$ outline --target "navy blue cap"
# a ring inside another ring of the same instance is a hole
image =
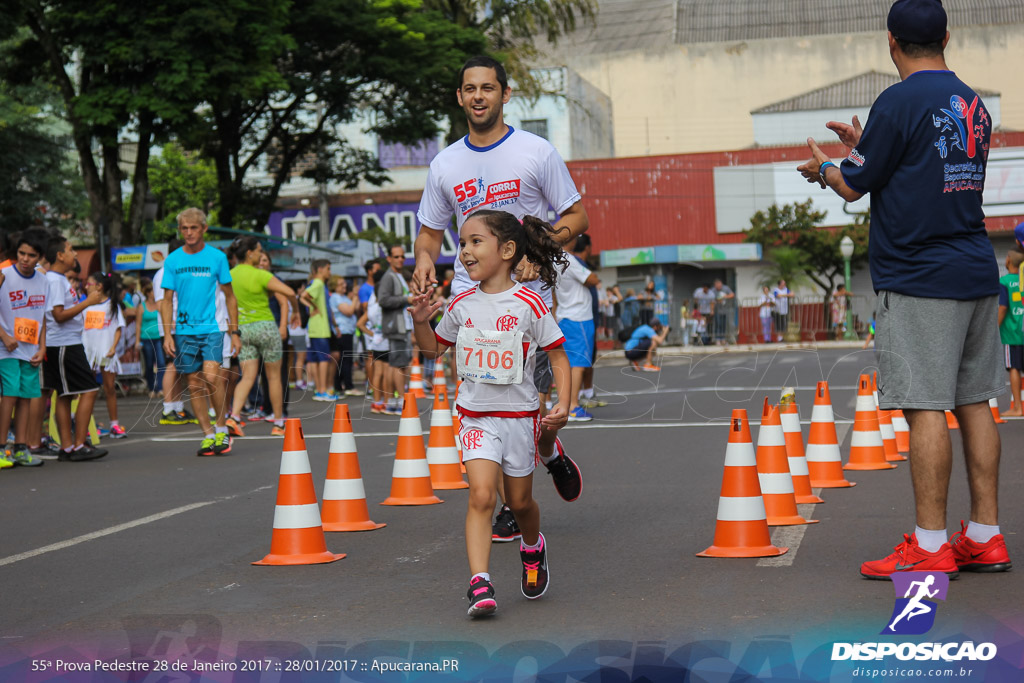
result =
[[[897,0],[892,6],[888,14],[887,27],[895,38],[915,44],[924,44],[940,42],[944,39],[947,28],[947,16],[940,0]]]
[[[1024,222],[1022,222],[1016,226],[1014,232],[1017,243],[1024,247]]]

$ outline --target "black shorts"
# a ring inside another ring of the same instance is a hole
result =
[[[343,350],[342,343],[342,339],[339,337],[333,335],[328,338],[330,351],[333,352],[342,353],[344,349]]]
[[[1007,370],[1014,369],[1024,372],[1024,346],[1020,345],[1004,345],[1004,354],[1005,366]]]
[[[553,375],[552,369],[548,355],[545,351],[538,348],[535,359],[534,384],[539,394],[546,394],[550,392],[552,383]]]
[[[66,346],[55,346],[46,348],[46,356],[43,366],[43,387],[57,392],[58,396],[71,396],[99,390],[97,382],[86,355],[82,344]]]
[[[640,340],[635,348],[625,351],[625,357],[631,361],[637,361],[645,358],[652,342],[650,338],[645,338]]]

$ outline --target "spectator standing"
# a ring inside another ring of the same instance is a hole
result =
[[[47,259],[51,265],[47,272],[46,357],[44,364],[44,387],[57,393],[54,415],[62,449],[57,456],[59,460],[78,461],[100,458],[107,454],[106,450],[95,448],[88,443],[88,429],[99,388],[85,352],[83,340],[85,309],[99,302],[102,296],[98,290],[82,300],[67,275],[77,263],[75,250],[63,236],[51,237],[47,245]],[[78,399],[73,432],[72,427],[71,408],[73,399]]]
[[[590,421],[594,417],[580,405],[579,393],[582,386],[586,368],[592,368],[592,356],[595,330],[592,303],[589,288],[599,284],[599,278],[582,264],[579,259],[568,257],[568,267],[558,272],[555,289],[556,306],[554,310],[556,320],[565,338],[564,346],[571,368],[571,386],[558,386],[559,392],[570,391],[569,421]]]
[[[764,343],[771,343],[773,339],[772,334],[772,329],[773,315],[776,303],[774,296],[767,285],[762,287],[762,292],[759,299],[759,315],[762,331],[762,339]]]
[[[337,387],[346,396],[360,396],[364,393],[356,389],[353,382],[354,340],[358,318],[357,313],[360,309],[360,303],[357,292],[349,292],[347,281],[339,276],[332,287],[332,293],[329,299],[329,303],[335,323],[340,354],[340,361]]]
[[[695,291],[693,297],[695,310],[700,313],[702,317],[706,321],[712,317],[714,309],[716,297],[709,284],[704,284]]]
[[[331,263],[325,259],[317,259],[312,262],[311,281],[300,297],[300,301],[308,307],[310,314],[308,325],[308,348],[307,365],[312,365],[315,387],[313,401],[332,402],[337,399],[330,378],[330,367],[332,360],[330,353],[331,324],[327,306],[326,284],[330,277]]]
[[[777,341],[783,341],[784,336],[788,330],[788,321],[790,300],[796,296],[788,289],[785,279],[780,279],[771,293],[774,298],[775,302],[774,320],[777,337]]]
[[[402,270],[405,260],[405,249],[400,245],[392,245],[388,251],[389,269],[381,276],[377,291],[377,300],[381,308],[383,332],[389,343],[388,360],[389,367],[384,374],[384,387],[387,398],[387,414],[401,415],[401,405],[394,393],[403,394],[405,385],[405,369],[412,363],[412,319],[406,308],[414,302]]]
[[[888,12],[888,48],[902,81],[885,90],[873,104],[866,128],[831,121],[827,125],[851,151],[839,168],[808,138],[812,158],[797,168],[805,178],[852,202],[869,193],[871,200],[869,259],[872,280],[879,296],[876,311],[876,350],[879,368],[879,402],[882,409],[903,409],[909,424],[911,473],[917,526],[887,557],[861,565],[862,576],[885,580],[898,571],[942,571],[955,578],[962,571],[1007,571],[1011,564],[998,520],[998,477],[1001,443],[987,402],[1005,392],[1006,377],[1001,367],[998,328],[999,272],[986,229],[982,198],[992,123],[988,108],[977,94],[948,69],[943,52],[949,40],[945,9],[935,0],[897,0]],[[952,465],[952,450],[944,410],[954,410],[962,431],[971,502],[969,523],[949,540],[946,528],[947,499]],[[949,169],[970,169],[961,174]]]
[[[733,291],[719,279],[715,279],[713,288],[714,300],[713,312],[714,334],[717,345],[724,345],[731,338],[730,327],[735,295]]]
[[[1005,263],[1008,272],[1000,280],[1000,284],[998,316],[1001,341],[1004,345],[1004,364],[1009,374],[1011,393],[1012,407],[1001,414],[1006,417],[1019,417],[1024,415],[1021,403],[1021,374],[1024,370],[1024,314],[1020,286],[1020,269],[1024,259],[1024,252],[1018,249],[1013,249],[1008,253]]]
[[[90,275],[86,283],[86,287],[90,294],[94,291],[100,292],[101,296],[100,302],[86,308],[84,312],[84,328],[83,341],[87,358],[93,371],[102,374],[104,395],[110,421],[110,437],[116,439],[126,438],[126,430],[119,424],[118,415],[116,380],[121,370],[117,349],[125,327],[125,320],[122,310],[123,303],[116,280],[112,275],[97,272]]]
[[[831,320],[833,328],[833,338],[838,340],[843,337],[846,327],[846,313],[848,305],[848,299],[850,294],[846,289],[845,284],[840,283],[832,293],[830,306],[831,310]]]
[[[160,318],[159,303],[155,300],[152,282],[147,278],[142,278],[140,287],[144,300],[135,308],[137,335],[136,346],[142,358],[144,376],[151,399],[156,398],[158,391],[161,395],[165,361],[162,346],[162,328]]]
[[[628,287],[622,300],[621,313],[621,321],[624,330],[639,324],[640,312],[640,302],[634,289]]]

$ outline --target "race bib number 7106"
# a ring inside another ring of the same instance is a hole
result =
[[[523,352],[522,343],[523,333],[519,331],[491,331],[465,327],[460,330],[456,344],[457,368],[459,375],[472,382],[504,385],[509,384],[520,384],[523,380]]]

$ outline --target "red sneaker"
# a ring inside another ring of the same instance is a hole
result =
[[[959,570],[981,572],[1000,572],[1009,570],[1012,566],[1008,553],[1003,535],[999,534],[993,537],[987,543],[979,543],[966,536],[967,525],[961,519],[961,530],[955,534],[950,540],[956,564]]]
[[[904,541],[894,548],[894,553],[880,560],[866,562],[861,565],[861,575],[867,579],[890,580],[890,575],[897,572],[924,571],[944,572],[952,579],[956,579],[959,575],[952,548],[948,543],[944,544],[934,553],[925,551],[918,545],[915,535],[904,534]]]

